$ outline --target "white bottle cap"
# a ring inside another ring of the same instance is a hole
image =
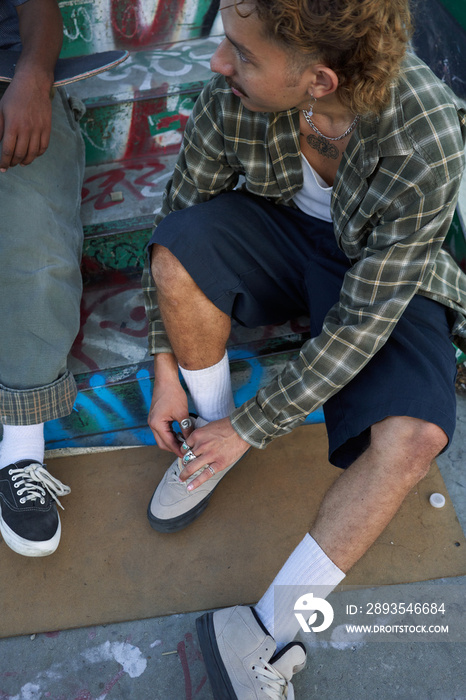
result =
[[[436,508],[441,508],[445,505],[446,501],[444,496],[440,493],[434,493],[430,495],[429,501],[432,506]]]

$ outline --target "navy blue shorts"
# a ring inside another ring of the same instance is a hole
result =
[[[166,247],[175,255],[208,298],[220,309],[244,326],[253,327],[284,322],[300,315],[309,315],[312,336],[319,335],[327,312],[338,300],[343,278],[351,264],[336,244],[332,224],[314,218],[300,211],[239,191],[220,195],[206,203],[172,213],[160,223],[150,241]],[[455,353],[451,341],[446,307],[417,294],[411,301],[387,342],[353,380],[327,401],[323,407],[329,442],[329,461],[345,469],[369,446],[371,426],[389,416],[411,416],[436,424],[444,430],[450,443],[454,432],[456,420],[455,380],[456,376]]]

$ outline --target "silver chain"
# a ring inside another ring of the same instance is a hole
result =
[[[346,130],[343,134],[337,137],[332,137],[326,136],[320,132],[311,119],[308,113],[304,110],[302,110],[304,117],[306,121],[309,125],[318,135],[327,140],[334,141],[338,141],[344,138],[353,131],[357,124],[360,118],[358,114],[351,124]]]

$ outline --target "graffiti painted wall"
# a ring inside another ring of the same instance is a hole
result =
[[[218,10],[218,0],[59,0],[59,5],[63,16],[65,37],[62,56],[74,56],[117,48],[136,50],[155,46],[161,43],[169,43],[209,35]]]
[[[84,259],[86,274],[99,269],[117,269],[129,271],[132,266],[140,267],[154,216],[160,205],[164,187],[173,169],[185,126],[199,92],[211,76],[210,59],[220,41],[220,37],[206,37],[176,44],[163,52],[160,48],[131,53],[130,58],[115,70],[76,85],[75,94],[86,100],[87,112],[80,124],[85,141],[87,166],[82,195],[82,219],[85,226],[86,237]]]
[[[118,67],[93,78],[73,85],[73,92],[86,102],[87,112],[81,123],[86,145],[86,160],[88,165],[140,157],[172,147],[178,150],[181,140],[181,135],[196,98],[205,83],[211,77],[210,60],[221,39],[216,36],[182,42],[165,48],[159,47],[131,53],[128,59]]]

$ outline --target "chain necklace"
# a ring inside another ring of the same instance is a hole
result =
[[[307,111],[306,110],[302,110],[304,117],[306,121],[309,125],[318,135],[327,140],[332,141],[338,141],[344,138],[353,131],[359,121],[360,117],[361,116],[357,115],[351,124],[346,130],[343,134],[337,137],[332,137],[326,136],[320,132],[311,119]]]

